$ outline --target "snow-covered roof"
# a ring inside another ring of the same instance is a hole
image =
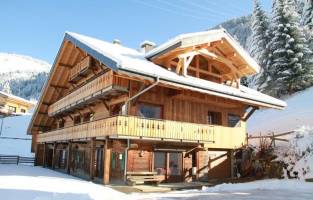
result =
[[[148,52],[145,56],[147,58],[151,58],[156,56],[160,54],[168,49],[182,47],[180,48],[191,46],[217,41],[223,39],[227,40],[232,47],[243,57],[250,67],[254,69],[254,71],[258,73],[260,71],[260,67],[257,63],[241,46],[225,29],[215,29],[213,30],[199,32],[183,34],[179,35],[157,47]]]
[[[140,47],[144,46],[145,45],[157,46],[156,45],[154,42],[148,40],[144,40],[144,41],[140,43]]]
[[[159,78],[160,81],[167,84],[174,84],[179,87],[189,88],[189,89],[231,99],[242,101],[251,102],[251,104],[267,107],[282,108],[286,107],[286,103],[282,101],[251,89],[241,86],[239,89],[189,76],[186,77],[179,75],[151,62],[146,58],[148,54],[152,55],[151,53],[145,54],[134,49],[128,48],[121,45],[114,45],[114,44],[90,37],[70,32],[66,32],[65,39],[71,41],[76,46],[82,49],[114,71],[122,73],[129,73],[143,77],[150,78]],[[225,37],[227,36],[226,32],[219,30],[212,31],[209,31],[211,38],[215,35],[211,33],[221,34]],[[165,45],[161,45],[158,49],[162,49],[168,46],[166,42]],[[190,36],[193,34],[188,34],[183,36],[184,37]],[[154,53],[161,50],[154,50]],[[197,34],[205,34],[203,33],[194,33]]]
[[[34,103],[30,101],[20,97],[10,94],[6,93],[7,92],[0,91],[0,96],[4,96],[3,97],[15,100],[22,102],[26,104],[34,105]]]

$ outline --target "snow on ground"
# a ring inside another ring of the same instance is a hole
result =
[[[262,110],[258,110],[248,121],[248,134],[257,134],[261,133],[264,134],[270,132],[284,132],[294,130],[302,126],[313,126],[313,105],[312,101],[313,97],[313,86],[301,92],[297,93],[285,100],[287,103],[287,107],[283,110],[268,109]]]
[[[142,199],[160,199],[176,200],[180,199],[189,200],[225,200],[229,199],[234,200],[240,200],[244,199],[255,200],[263,200],[267,199],[276,200],[311,200],[313,195],[313,183],[307,183],[299,181],[281,180],[262,180],[248,183],[228,184],[223,184],[208,188],[204,188],[201,190],[190,190],[160,194],[153,193],[155,194],[137,195]]]
[[[86,181],[64,174],[51,170],[40,167],[8,165],[0,165],[0,198],[8,200],[58,200],[103,200],[108,199],[112,200],[119,199],[130,199],[124,194],[116,191],[110,188],[101,185]]]
[[[35,155],[31,152],[31,136],[26,133],[27,132],[27,128],[32,116],[29,113],[28,115],[18,116],[3,118],[3,121],[2,129],[0,137],[0,155],[18,155],[22,156],[31,157]],[[22,138],[29,139],[27,140],[13,139],[15,138]],[[1,121],[2,119],[0,119],[0,131],[1,129]]]
[[[19,200],[74,200],[104,200],[108,199],[113,200],[118,199],[122,200],[129,199],[141,200],[142,199],[179,200],[177,199],[194,200],[210,199],[219,200],[230,199],[234,200],[241,199],[262,200],[266,199],[281,200],[311,200],[313,195],[313,184],[295,180],[264,180],[247,183],[233,184],[223,184],[208,188],[205,187],[201,190],[189,190],[165,193],[141,193],[125,194],[114,190],[108,187],[79,179],[62,173],[40,167],[8,165],[0,165],[0,195],[1,199]]]
[[[278,160],[280,160],[287,164],[288,164],[288,170],[292,172],[291,175],[293,175],[293,172],[298,172],[298,176],[300,179],[313,178],[313,127],[301,127],[294,132],[289,138],[290,141],[287,143],[281,143],[275,148],[276,154],[278,156]]]

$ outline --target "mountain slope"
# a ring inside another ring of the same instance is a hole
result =
[[[301,92],[299,92],[285,99],[287,103],[287,108],[284,110],[280,110],[268,109],[256,111],[256,113],[249,119],[248,124],[248,133],[251,134],[267,133],[271,131],[278,132],[284,132],[294,130],[302,126],[306,126],[310,125],[313,126],[313,106],[312,102],[313,96],[313,86]]]
[[[28,99],[38,99],[41,89],[46,79],[51,66],[49,63],[27,56],[12,54],[4,53],[0,53],[0,90]]]

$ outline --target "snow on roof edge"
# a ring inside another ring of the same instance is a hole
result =
[[[7,97],[7,98],[11,98],[12,99],[21,101],[25,103],[27,103],[33,105],[34,105],[34,102],[28,100],[18,96],[11,94],[1,91],[0,90],[0,94],[1,94]]]
[[[250,56],[246,50],[242,48],[242,46],[223,28],[219,28],[221,29],[214,29],[206,31],[197,32],[191,33],[181,34],[165,42],[161,45],[156,47],[150,51],[146,53],[145,58],[150,58],[154,56],[168,48],[182,40],[191,37],[210,34],[220,34],[222,39],[224,36],[230,43],[243,57],[249,64],[257,73],[260,71],[260,67],[258,63]]]

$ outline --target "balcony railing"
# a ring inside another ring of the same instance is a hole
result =
[[[88,83],[77,89],[71,93],[62,98],[53,104],[49,106],[48,111],[49,116],[52,116],[64,110],[66,110],[80,103],[84,103],[85,102],[89,99],[96,96],[108,91],[110,89],[112,89],[113,81],[113,71],[109,71],[104,74],[100,76]]]
[[[156,140],[172,141],[185,142],[204,143],[206,147],[215,148],[222,148],[229,149],[244,146],[246,136],[244,127],[234,127],[234,128],[201,124],[190,123],[166,120],[148,119],[132,116],[116,116],[95,121],[52,131],[41,134],[38,135],[37,141],[42,142],[63,141],[65,140],[107,136],[115,138],[147,139]]]
[[[69,74],[70,80],[71,81],[73,81],[74,82],[78,80],[81,75],[85,75],[85,72],[86,74],[88,70],[91,66],[91,57],[88,56],[86,57],[81,61],[74,66],[70,71],[70,76]]]

